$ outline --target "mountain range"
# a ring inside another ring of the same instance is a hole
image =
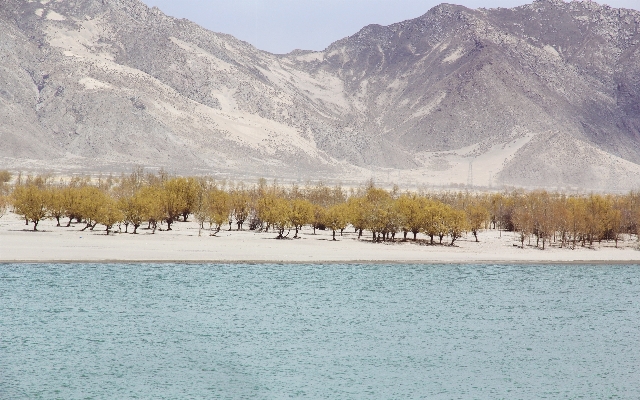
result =
[[[357,182],[372,177],[406,184],[583,188],[591,190],[629,190],[640,186],[640,11],[613,8],[588,1],[538,0],[518,8],[474,9],[448,4],[436,6],[420,17],[387,26],[370,25],[320,51],[297,50],[283,56],[262,51],[229,35],[211,32],[187,20],[172,18],[138,0],[4,0],[0,7],[0,167],[18,170],[47,170],[66,173],[127,170],[136,165],[162,167],[179,173],[218,174],[233,177],[278,177],[292,179],[332,179]]]

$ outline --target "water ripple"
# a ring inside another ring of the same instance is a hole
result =
[[[637,266],[409,265],[192,265],[44,264],[40,265],[0,265],[0,398],[234,398],[426,398],[435,399],[640,398],[640,270]]]

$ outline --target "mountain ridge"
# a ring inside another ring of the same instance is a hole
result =
[[[448,4],[438,5],[419,17],[387,26],[370,25],[320,51],[296,51],[281,55],[270,54],[225,34],[211,32],[187,20],[169,17],[137,0],[84,0],[73,2],[25,2],[10,0],[0,10],[0,33],[8,39],[0,46],[0,115],[5,122],[0,125],[0,159],[9,168],[55,168],[60,170],[101,169],[125,169],[137,163],[183,171],[214,171],[235,176],[278,176],[361,180],[376,174],[427,184],[468,183],[477,184],[612,189],[640,187],[640,12],[603,6],[593,2],[542,0],[510,9],[474,9]]]

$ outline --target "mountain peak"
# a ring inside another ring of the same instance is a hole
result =
[[[372,24],[318,52],[298,50],[276,57],[228,35],[214,33],[185,21],[171,18],[137,0],[89,0],[40,3],[9,0],[0,10],[0,68],[7,72],[0,77],[0,156],[7,167],[26,168],[117,170],[140,164],[187,172],[215,171],[232,175],[351,179],[359,181],[382,169],[413,182],[441,184],[469,182],[469,165],[473,165],[473,183],[485,185],[566,186],[595,189],[640,187],[640,12],[614,9],[591,2],[539,0],[521,7],[475,10],[451,4],[439,4],[420,17],[387,26]]]

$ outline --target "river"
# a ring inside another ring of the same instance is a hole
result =
[[[243,398],[362,398],[383,399],[420,398],[439,399],[640,398],[640,267],[635,265],[465,265],[223,264],[0,264],[0,399]]]

